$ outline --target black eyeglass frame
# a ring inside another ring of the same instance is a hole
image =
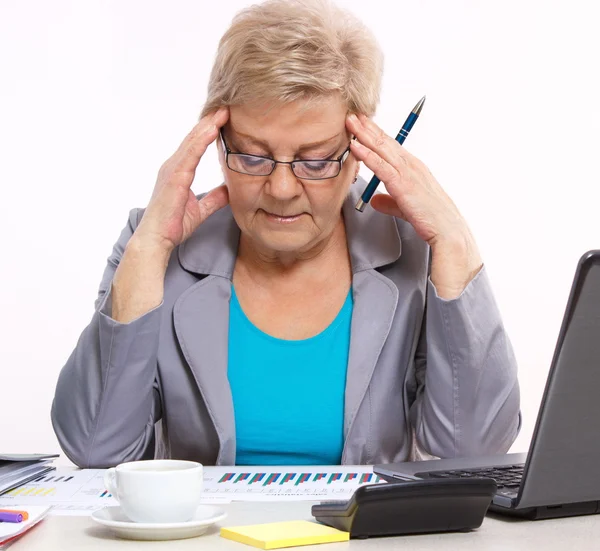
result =
[[[290,165],[290,168],[295,176],[300,179],[314,181],[331,179],[336,177],[340,174],[343,164],[347,159],[351,150],[350,144],[336,159],[302,159],[290,161],[279,161],[267,156],[254,155],[250,154],[232,152],[227,145],[224,139],[222,128],[218,132],[226,155],[226,164],[228,168],[234,172],[245,175],[254,176],[268,176],[272,174],[275,169],[277,164],[281,164]],[[338,171],[335,175],[322,178],[310,178],[299,176],[294,172],[294,163],[303,163],[305,162],[333,162],[338,164]],[[254,174],[233,169],[229,164],[229,155],[234,155],[262,159],[270,161],[272,165],[271,171],[267,174]],[[351,140],[355,140],[357,136],[352,136]]]

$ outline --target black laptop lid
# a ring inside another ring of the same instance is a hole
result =
[[[556,346],[529,453],[519,499],[518,508],[600,500],[600,249],[583,254],[578,265]]]

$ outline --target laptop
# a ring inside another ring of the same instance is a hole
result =
[[[395,482],[425,478],[472,477],[490,477],[496,480],[498,487],[489,510],[499,513],[534,519],[552,518],[600,513],[600,250],[591,250],[582,256],[578,264],[554,353],[528,454],[521,453],[484,457],[458,458],[376,465],[373,471],[389,482]]]

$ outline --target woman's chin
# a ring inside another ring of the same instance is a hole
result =
[[[256,236],[262,247],[275,251],[286,252],[303,251],[307,249],[314,236],[305,231],[299,230],[292,230],[291,227],[289,231],[285,231],[279,230],[275,231],[263,230]]]

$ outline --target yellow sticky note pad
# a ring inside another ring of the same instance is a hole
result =
[[[349,540],[349,533],[314,522],[304,521],[288,521],[255,525],[221,528],[220,535],[222,537],[264,549],[272,549],[324,543],[340,542]]]

